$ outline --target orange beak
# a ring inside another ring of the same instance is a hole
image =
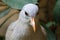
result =
[[[34,33],[36,31],[35,22],[34,18],[31,19],[31,24],[33,28]]]

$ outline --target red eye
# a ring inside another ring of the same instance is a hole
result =
[[[25,12],[25,15],[28,16],[28,14],[29,13]]]

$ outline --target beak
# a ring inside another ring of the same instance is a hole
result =
[[[33,28],[34,33],[36,31],[35,22],[34,18],[31,18],[31,24]]]

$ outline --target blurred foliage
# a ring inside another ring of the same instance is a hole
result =
[[[56,26],[56,23],[54,22],[48,22],[46,25],[47,28],[49,28],[53,25]]]
[[[53,10],[53,12],[54,20],[55,22],[60,24],[60,0],[57,0],[56,4]]]
[[[0,40],[5,40],[5,37],[0,37]]]
[[[46,29],[47,35],[47,40],[56,40],[56,36],[55,33],[52,32],[49,28],[50,26],[47,26],[44,22],[40,22],[41,25]],[[50,23],[48,24],[50,25]]]
[[[12,8],[19,9],[21,9],[25,4],[32,3],[36,4],[37,2],[37,0],[2,0],[3,2]]]

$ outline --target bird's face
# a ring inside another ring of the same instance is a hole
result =
[[[34,4],[28,4],[24,6],[20,14],[23,19],[24,17],[23,21],[25,18],[25,21],[29,22],[29,24],[33,27],[34,33],[36,31],[35,22],[35,18],[37,14],[38,10],[38,6]]]

